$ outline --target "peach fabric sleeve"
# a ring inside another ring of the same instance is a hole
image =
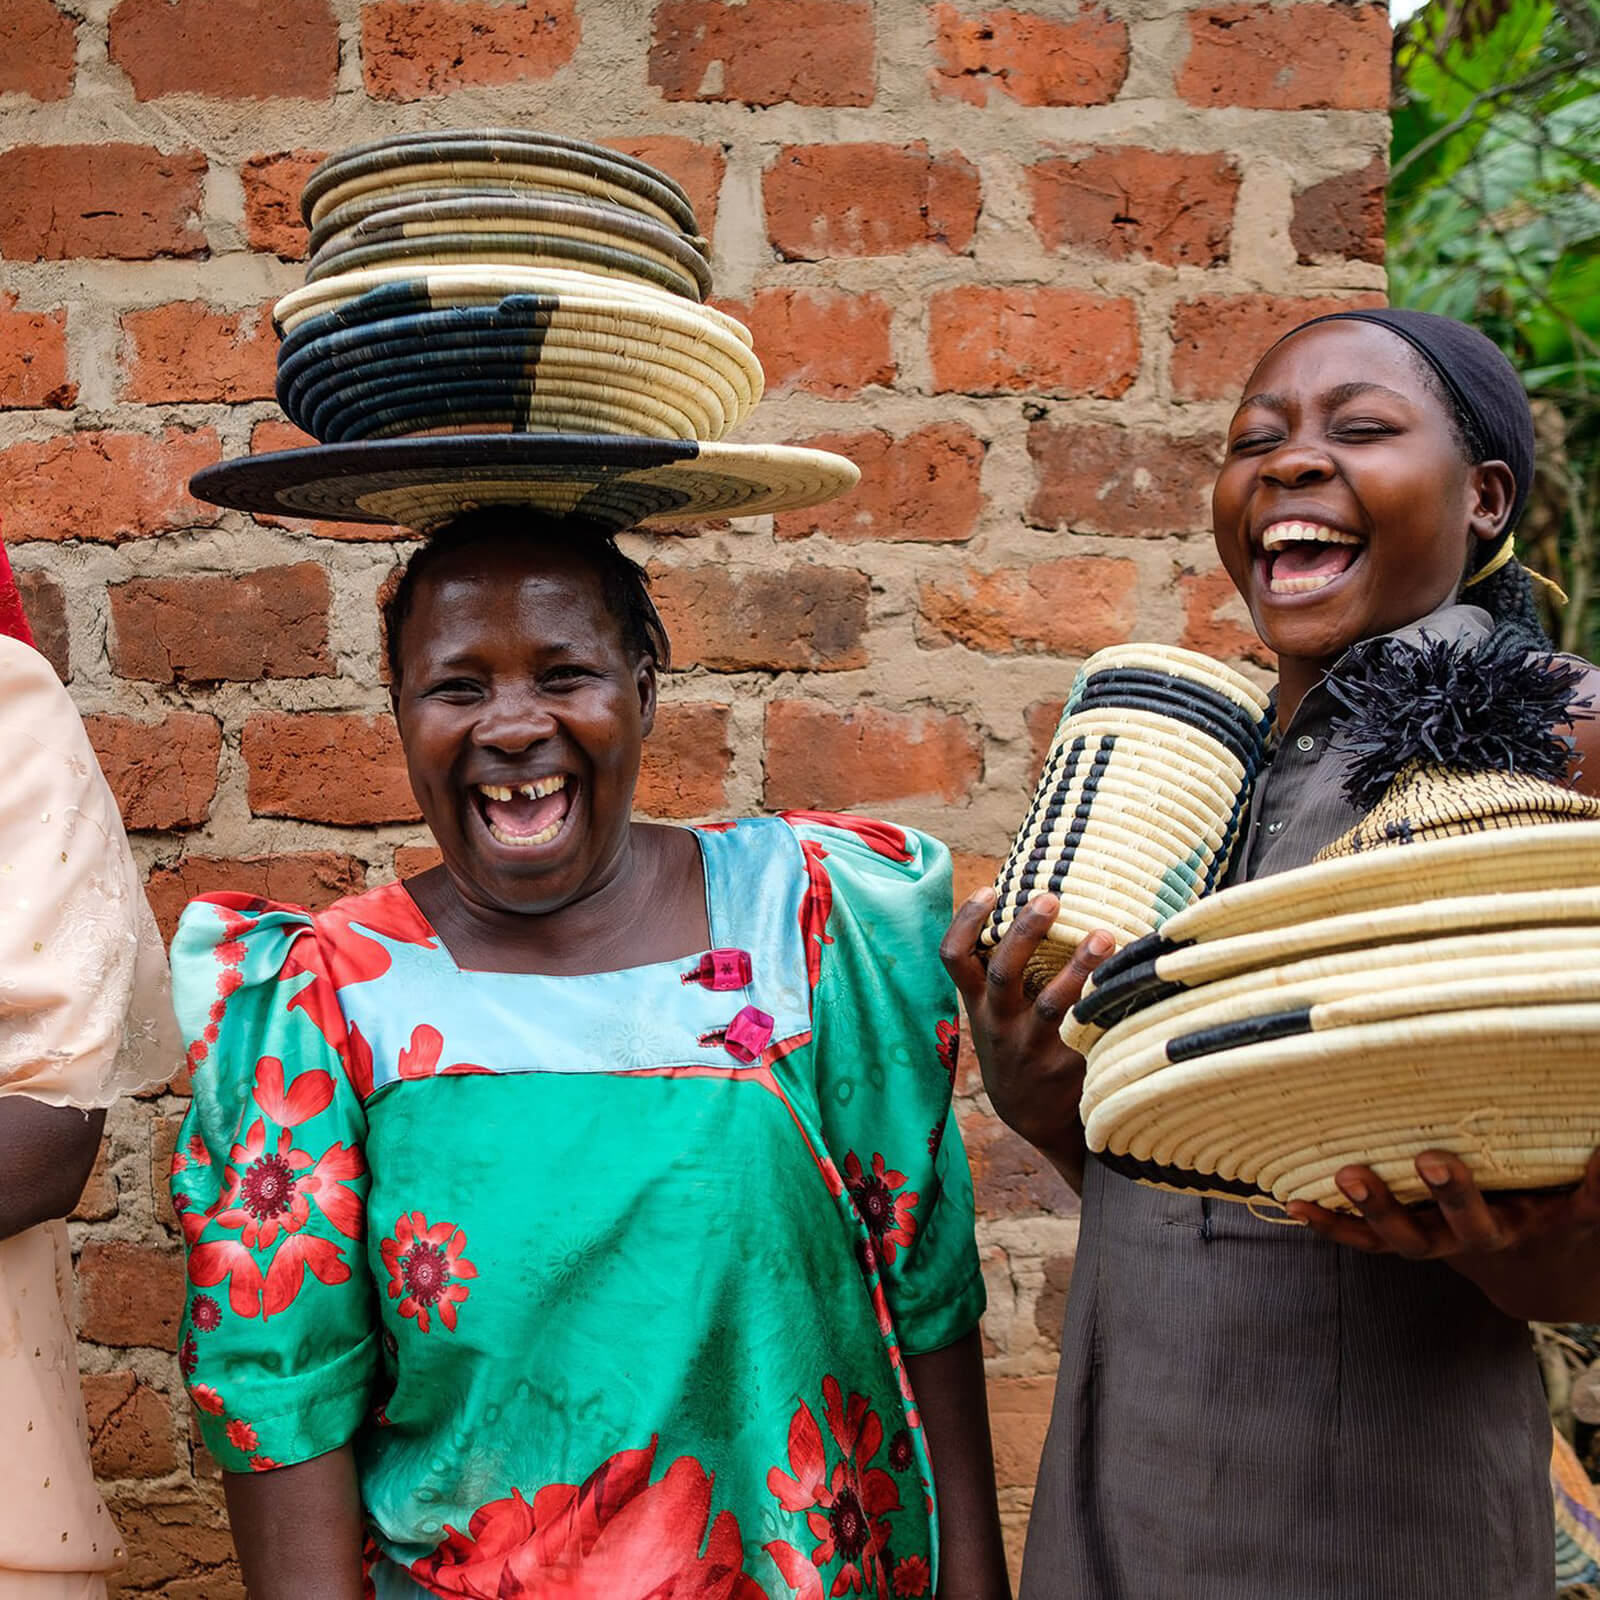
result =
[[[172,1008],[165,956],[116,807],[75,707],[43,656],[14,639],[0,637],[0,1023],[0,1096],[19,1092],[55,1106],[106,1107],[123,1094],[158,1085],[176,1072],[183,1056]]]

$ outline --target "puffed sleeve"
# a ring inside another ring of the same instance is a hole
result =
[[[359,1072],[312,921],[302,910],[224,893],[195,901],[184,912],[172,949],[174,996],[193,1081],[193,1096],[174,1157],[171,1195],[185,1235],[188,1284],[178,1356],[208,1447],[226,1471],[264,1470],[296,1463],[342,1446],[352,1438],[371,1406],[379,1359],[378,1320],[365,1260],[367,1169],[363,1152],[366,1124]]]
[[[861,818],[792,814],[787,819],[800,841],[809,876],[806,936],[814,980],[813,1011],[818,1099],[825,1142],[868,1233],[901,1347],[908,1355],[929,1352],[958,1340],[977,1324],[986,1301],[974,1235],[974,1205],[970,1169],[951,1108],[958,1040],[957,995],[938,957],[938,945],[951,915],[951,863],[946,848],[932,837]]]

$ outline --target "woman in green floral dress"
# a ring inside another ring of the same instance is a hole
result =
[[[435,1595],[578,1600],[776,1600],[781,1597],[1005,1595],[976,1326],[983,1306],[967,1164],[949,1111],[956,1056],[956,1003],[935,951],[950,905],[949,856],[933,839],[864,818],[795,815],[689,829],[632,823],[631,804],[665,642],[636,572],[603,537],[583,542],[499,513],[465,519],[418,555],[388,614],[394,703],[413,785],[444,864],[313,913],[240,895],[209,895],[187,909],[172,956],[195,1090],[172,1177],[188,1248],[189,1291],[179,1354],[210,1447],[224,1466],[236,1538],[255,1600]]]

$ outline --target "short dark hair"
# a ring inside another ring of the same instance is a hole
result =
[[[556,547],[588,562],[599,577],[604,606],[617,622],[624,645],[639,658],[648,658],[659,671],[670,666],[670,639],[648,592],[649,579],[644,569],[624,554],[606,529],[571,519],[551,518],[527,507],[487,507],[463,514],[440,526],[410,558],[382,608],[390,685],[400,685],[402,632],[413,608],[418,584],[446,559],[467,550],[503,543],[530,549]]]

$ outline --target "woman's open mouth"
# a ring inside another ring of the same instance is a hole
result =
[[[1290,596],[1314,593],[1332,584],[1350,570],[1364,552],[1364,541],[1357,535],[1327,525],[1300,520],[1287,520],[1270,524],[1261,536],[1260,573],[1265,586],[1274,596]]]
[[[517,785],[477,784],[475,790],[477,807],[491,836],[500,843],[515,848],[537,847],[553,841],[561,831],[571,811],[571,786],[566,775],[552,775]]]

